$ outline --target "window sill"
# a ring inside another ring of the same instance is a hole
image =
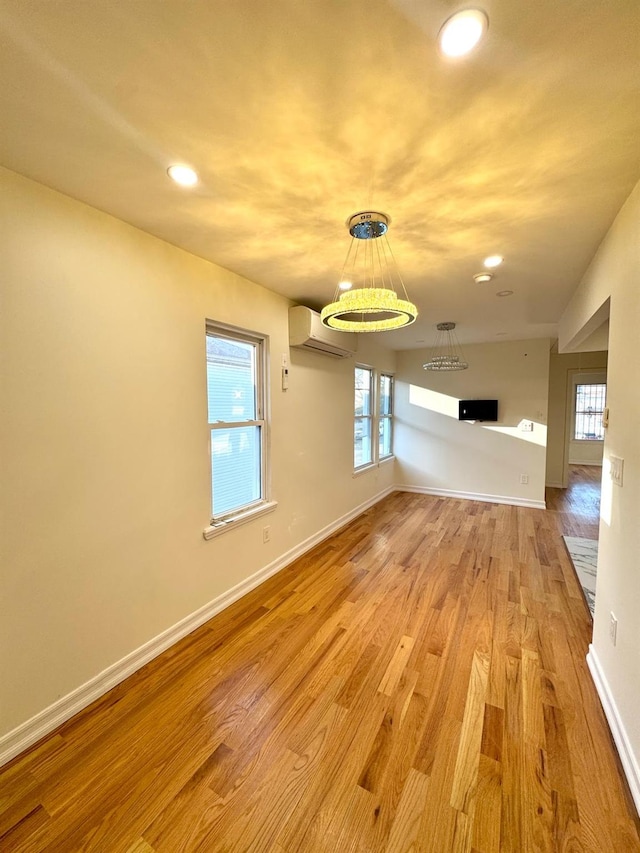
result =
[[[240,526],[256,518],[269,513],[273,511],[278,505],[276,501],[270,501],[259,505],[227,520],[213,524],[205,528],[203,532],[203,536],[206,541],[215,538],[223,533]]]
[[[353,471],[352,477],[355,478],[365,473],[376,469],[388,462],[393,461],[395,457],[393,454],[389,456],[385,457],[377,462],[371,463],[364,466],[358,468]]]
[[[352,476],[355,478],[367,472],[375,469],[378,467],[377,463],[371,463],[364,466],[354,469]]]

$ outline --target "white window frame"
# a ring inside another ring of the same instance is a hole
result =
[[[355,365],[353,376],[354,400],[353,427],[353,459],[354,471],[358,472],[375,464],[377,453],[374,443],[374,437],[377,444],[377,437],[374,432],[375,426],[376,398],[376,384],[375,371],[371,366],[359,363]],[[357,421],[368,420],[371,449],[371,458],[357,467],[355,464],[355,432]],[[356,371],[363,370],[368,372],[370,377],[369,384],[369,407],[370,411],[368,415],[357,415],[355,411],[355,393]]]
[[[371,365],[356,362],[353,375],[353,384],[355,393],[355,369],[362,369],[370,372],[371,380],[370,392],[371,410],[370,415],[355,415],[355,402],[354,403],[353,426],[352,438],[354,447],[352,459],[354,463],[353,472],[355,476],[367,470],[377,467],[381,464],[394,458],[393,447],[393,429],[394,407],[393,399],[395,378],[391,372],[383,370],[379,371]],[[380,380],[383,375],[389,377],[391,381],[391,413],[383,417],[390,420],[391,428],[391,452],[387,455],[381,456],[379,448],[380,443],[379,426],[383,416],[380,415]],[[362,419],[369,419],[371,432],[371,460],[363,463],[359,466],[355,466],[355,430],[356,422]]]
[[[260,497],[256,500],[236,508],[218,516],[212,515],[210,524],[204,531],[204,539],[210,539],[232,528],[273,510],[278,504],[270,499],[271,480],[270,474],[269,339],[267,335],[214,321],[206,320],[205,338],[210,335],[220,338],[251,344],[256,347],[256,413],[256,418],[252,420],[209,422],[207,409],[207,424],[209,432],[208,446],[209,450],[209,482],[212,483],[211,437],[215,430],[255,426],[260,428]],[[213,511],[213,496],[210,491],[210,510]]]
[[[393,457],[394,419],[394,375],[386,371],[379,371],[377,379],[377,392],[378,396],[376,409],[378,418],[377,431],[377,450],[380,462]],[[388,454],[380,455],[379,447],[380,445],[380,425],[384,420],[388,420],[390,429],[390,450]],[[382,414],[380,410],[382,401],[382,396],[380,392],[380,388],[383,376],[389,378],[390,382],[390,410],[389,414]]]

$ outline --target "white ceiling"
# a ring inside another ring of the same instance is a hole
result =
[[[462,4],[424,0],[27,0],[0,0],[0,163],[316,309],[331,300],[349,242],[344,220],[357,210],[378,209],[392,215],[389,239],[420,317],[415,325],[383,336],[386,344],[401,350],[431,343],[436,321],[454,320],[462,342],[549,336],[611,222],[640,175],[640,3],[636,0],[493,0],[482,4],[490,18],[488,39],[465,60],[445,61],[435,47],[441,23]],[[165,176],[166,167],[177,161],[195,166],[202,181],[195,190],[180,189]],[[478,286],[472,280],[486,254],[498,252],[507,258],[491,285]],[[495,298],[503,288],[515,291],[510,298]]]

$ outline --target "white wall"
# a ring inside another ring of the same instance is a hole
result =
[[[595,619],[591,662],[593,670],[602,674],[598,689],[611,702],[610,713],[618,722],[618,742],[624,744],[623,759],[628,773],[635,773],[632,783],[636,804],[640,808],[640,584],[640,393],[640,361],[638,357],[638,331],[640,327],[640,187],[639,183],[618,215],[560,322],[559,351],[578,349],[597,321],[593,319],[610,296],[608,379],[608,405],[610,409],[610,425],[605,437],[603,481]],[[624,483],[622,487],[613,485],[607,475],[610,455],[624,458]],[[609,616],[612,611],[618,619],[617,644],[613,645],[609,637]]]
[[[544,501],[548,372],[550,343],[548,339],[465,346],[463,351],[470,367],[463,371],[441,373],[426,371],[421,367],[429,355],[428,349],[398,352],[396,382],[396,453],[399,484],[430,490],[439,490],[509,499],[514,502],[537,503]],[[458,422],[458,399],[497,398],[499,402],[499,422],[494,424]],[[523,419],[534,421],[533,432],[523,432],[518,426]],[[520,484],[520,474],[528,474],[529,484]]]
[[[569,465],[584,465],[601,467],[603,460],[603,441],[593,440],[587,441],[571,440],[569,450]]]
[[[163,631],[392,484],[393,463],[353,478],[353,358],[343,361],[292,350],[289,391],[280,390],[280,354],[288,350],[288,300],[88,207],[5,170],[0,170],[0,243],[2,300],[1,421],[2,612],[0,616],[1,736]],[[279,507],[271,514],[207,542],[201,536],[210,516],[205,367],[205,321],[206,317],[262,332],[271,336],[272,468],[273,496]],[[393,371],[396,355],[363,339],[359,357],[378,367]],[[262,544],[262,525],[271,524],[271,543]]]
[[[608,311],[607,312],[607,320],[584,340],[580,345],[580,351],[584,353],[589,352],[599,352],[606,351],[608,347],[609,330]]]

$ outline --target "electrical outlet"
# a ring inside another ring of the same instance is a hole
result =
[[[270,525],[268,525],[263,527],[263,543],[268,543],[271,539],[271,530]]]
[[[520,484],[525,485],[529,484],[529,478],[528,474],[521,474],[520,477]]]
[[[609,634],[611,641],[614,646],[616,645],[617,635],[617,627],[618,621],[613,612],[611,612],[610,615]]]

